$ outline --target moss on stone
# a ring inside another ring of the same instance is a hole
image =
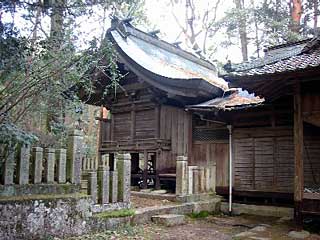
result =
[[[193,219],[197,219],[206,218],[211,214],[207,211],[201,211],[199,212],[193,212],[187,215],[188,216]]]
[[[135,215],[135,211],[132,209],[120,209],[122,210],[109,211],[100,213],[95,215],[95,217],[100,218],[114,218],[127,217]]]

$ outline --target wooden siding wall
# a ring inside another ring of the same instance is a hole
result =
[[[192,156],[191,160],[189,164],[199,166],[209,166],[216,165],[216,187],[224,187],[228,186],[228,179],[229,145],[227,142],[207,141],[194,141],[192,147]]]
[[[137,140],[155,138],[156,136],[156,117],[155,112],[156,104],[152,102],[152,95],[144,88],[140,88],[136,101],[131,99],[123,93],[117,93],[117,102],[112,105],[111,112],[111,119],[110,128],[105,129],[109,132],[105,135],[105,140],[118,141],[122,141]]]
[[[160,139],[164,139],[171,140],[171,151],[163,151],[161,163],[159,167],[160,170],[165,169],[176,168],[176,159],[178,155],[188,156],[190,152],[189,147],[191,146],[192,136],[192,115],[188,112],[184,111],[183,109],[164,105],[161,105],[160,112]]]
[[[234,188],[237,190],[249,190],[268,191],[289,192],[293,192],[294,163],[293,152],[294,150],[292,132],[292,128],[256,128],[254,129],[234,129],[233,137],[234,141]]]
[[[114,119],[113,118],[114,123],[113,134],[114,138],[112,138],[116,141],[123,140],[130,140],[130,132],[131,120],[131,116],[130,112],[125,112],[121,113],[117,113],[113,115]]]
[[[317,135],[309,136],[305,136],[304,141],[304,185],[305,187],[318,188],[320,187],[320,136],[318,133]]]
[[[256,128],[234,129],[233,139],[234,143],[234,188],[237,190],[248,190],[278,192],[284,192],[289,193],[293,192],[294,170],[294,157],[293,130],[289,127],[277,127],[275,128],[268,127],[264,128]],[[304,154],[304,170],[305,186],[315,186],[320,180],[319,171],[320,173],[320,136],[310,136],[305,139]]]
[[[137,111],[135,115],[135,122],[136,120],[135,129],[135,139],[146,139],[153,138],[157,137],[155,135],[156,128],[155,123],[155,109],[149,109],[147,110]]]

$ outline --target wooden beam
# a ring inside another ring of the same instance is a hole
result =
[[[304,181],[303,176],[304,178],[303,171],[303,122],[301,102],[301,94],[300,83],[297,82],[295,85],[294,94],[294,157],[295,167],[294,190],[294,197],[295,209],[294,214],[295,220],[298,226],[302,227],[302,205],[303,195]]]

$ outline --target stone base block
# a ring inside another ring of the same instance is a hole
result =
[[[239,215],[244,214],[262,216],[284,217],[288,217],[292,218],[293,216],[293,208],[285,207],[271,206],[255,205],[243,204],[233,203],[232,206],[232,214],[235,215]],[[226,202],[222,202],[221,205],[221,212],[225,214],[228,214],[228,203]]]
[[[184,215],[172,214],[167,214],[163,215],[156,215],[151,217],[152,222],[163,225],[168,226],[172,226],[181,225],[185,223],[185,217]]]

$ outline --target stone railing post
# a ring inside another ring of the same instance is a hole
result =
[[[30,156],[30,146],[26,144],[24,144],[20,147],[19,152],[20,152],[18,160],[18,184],[22,185],[24,184],[28,184],[29,182],[29,174]]]
[[[58,159],[57,166],[57,175],[58,183],[65,183],[66,181],[66,149],[59,149],[57,152],[57,161]]]
[[[193,194],[198,194],[200,189],[200,170],[197,166],[196,168],[194,168],[192,172],[193,176],[193,190],[192,188]]]
[[[210,173],[210,169],[209,167],[205,167],[204,172],[205,184],[204,188],[205,186],[204,190],[205,192],[209,192],[210,190],[210,186],[211,182],[210,184],[211,178]]]
[[[55,149],[51,148],[46,148],[45,151],[46,164],[45,167],[45,182],[48,183],[53,183],[54,181],[54,174],[55,156]]]
[[[205,168],[201,166],[199,168],[199,192],[205,192]]]
[[[34,147],[32,150],[32,157],[33,161],[32,170],[32,179],[34,184],[41,183],[42,179],[43,161],[43,148],[39,147]]]
[[[93,172],[89,172],[88,185],[88,195],[90,195],[93,202],[95,205],[97,202],[97,172],[95,171],[91,171]]]
[[[105,204],[109,203],[109,187],[110,189],[109,183],[110,185],[109,180],[110,175],[109,172],[109,166],[105,166],[101,165],[98,169],[98,202],[101,204]]]
[[[118,189],[118,200],[121,201],[128,203],[130,202],[130,194],[131,174],[131,155],[129,154],[118,154],[117,157],[117,161],[116,161],[118,172],[118,184],[119,182]]]
[[[213,166],[209,166],[210,172],[210,178],[209,191],[213,192],[214,193],[216,192],[215,188],[216,190],[216,165],[211,165]]]
[[[187,179],[188,171],[187,173],[188,167],[188,158],[185,156],[179,156],[177,157],[176,168],[176,195],[183,196],[188,194],[188,177]]]
[[[79,130],[73,130],[69,135],[68,143],[67,162],[67,178],[71,183],[76,184],[80,184],[81,182],[81,169],[82,157],[83,137],[83,133]]]
[[[189,195],[193,194],[193,169],[197,168],[197,166],[188,166],[187,176],[188,180],[188,193]]]
[[[118,173],[116,169],[114,171],[110,171],[110,177],[111,179],[110,184],[111,188],[110,195],[110,199],[112,203],[116,203],[118,200]]]
[[[15,149],[11,144],[7,145],[7,153],[6,158],[4,164],[4,168],[3,179],[4,185],[9,185],[14,183],[14,176],[15,160]]]

